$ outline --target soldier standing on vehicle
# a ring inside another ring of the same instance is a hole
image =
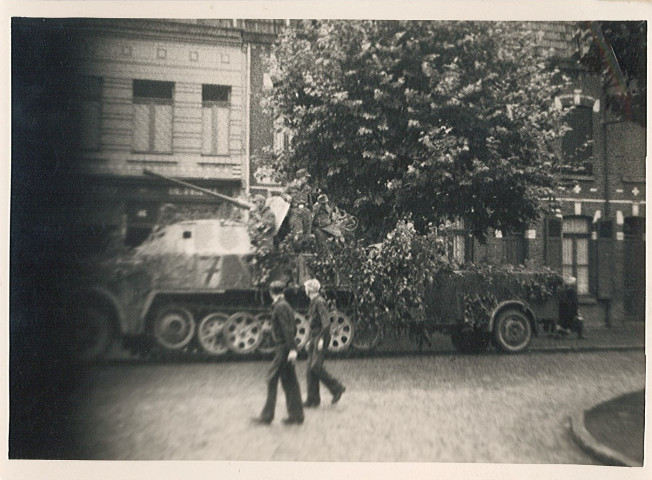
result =
[[[267,376],[267,399],[260,416],[253,419],[255,423],[270,425],[274,417],[279,378],[285,394],[288,416],[282,421],[286,424],[303,424],[304,416],[301,400],[301,393],[295,370],[295,363],[297,352],[295,341],[296,327],[294,312],[284,297],[284,283],[277,281],[270,283],[270,292],[272,299],[272,336],[275,344],[274,357]]]
[[[310,299],[308,315],[310,324],[311,337],[309,347],[309,356],[307,368],[307,399],[303,406],[308,407],[317,407],[320,403],[320,382],[324,383],[332,395],[332,403],[337,403],[346,389],[340,382],[327,372],[323,365],[327,348],[330,342],[330,325],[328,309],[325,300],[319,293],[321,286],[317,279],[310,279],[304,283],[305,291]]]
[[[310,208],[310,187],[308,183],[310,176],[306,169],[299,169],[296,174],[296,179],[292,181],[286,189],[285,193],[291,197],[291,206],[288,219],[291,235],[297,239],[304,238],[311,234],[312,214]]]
[[[324,233],[340,242],[341,244],[345,243],[343,235],[339,227],[335,222],[334,215],[334,209],[330,204],[327,196],[323,194],[320,194],[313,208],[313,224],[317,227],[316,232],[319,237],[324,237]]]

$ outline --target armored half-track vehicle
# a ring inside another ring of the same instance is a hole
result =
[[[76,322],[74,329],[78,354],[85,359],[101,358],[116,339],[122,339],[139,353],[166,352],[212,356],[269,353],[273,350],[269,309],[271,302],[267,289],[252,282],[252,246],[246,224],[220,219],[182,220],[157,227],[143,244],[135,248],[91,264],[80,276],[81,284],[71,292],[69,304],[70,317]],[[531,275],[515,272],[507,282],[459,272],[441,274],[426,295],[426,326],[428,331],[449,334],[455,347],[462,352],[480,352],[492,342],[503,351],[512,353],[524,350],[536,334],[540,321],[554,321],[557,315],[557,305],[554,294],[542,296],[527,286],[548,284],[552,293],[559,277],[550,273],[543,282],[530,282]],[[368,351],[377,345],[381,337],[373,319],[356,319],[354,297],[349,288],[335,285],[324,288],[331,305],[331,352],[343,352],[352,347]],[[309,327],[305,315],[310,301],[300,287],[307,276],[304,256],[297,255],[293,265],[288,266],[290,288],[286,289],[286,297],[295,310],[297,326],[296,342],[299,349],[303,348],[309,337]],[[276,227],[284,221],[277,218]]]
[[[148,335],[155,343],[155,347],[163,351],[204,353],[208,355],[222,355],[230,351],[239,354],[270,351],[271,331],[269,308],[271,301],[266,290],[252,285],[249,261],[251,255],[248,232],[244,225],[223,220],[191,220],[168,225],[153,233],[150,238],[127,255],[92,264],[93,272],[85,275],[87,284],[74,292],[76,316],[80,321],[78,342],[83,356],[93,358],[103,354],[116,335],[130,337]],[[348,347],[352,339],[352,324],[346,313],[335,310],[331,313],[332,335],[331,350],[339,351]],[[297,345],[301,349],[307,340],[308,324],[303,314],[308,308],[308,298],[298,289],[290,289],[285,294],[297,312]],[[346,292],[331,292],[341,303],[346,304]]]
[[[102,357],[116,338],[124,339],[142,353],[153,352],[178,352],[209,355],[268,353],[272,351],[270,313],[271,299],[266,289],[252,283],[251,264],[252,249],[248,229],[244,223],[221,219],[183,220],[157,227],[145,242],[137,247],[106,258],[85,263],[80,276],[80,285],[71,292],[68,309],[75,323],[76,347],[80,356],[86,359]],[[327,287],[325,292],[331,301],[331,342],[329,349],[334,352],[347,350],[353,338],[353,323],[345,310],[351,305],[351,295],[345,290]],[[309,329],[305,315],[310,301],[300,287],[305,277],[305,264],[299,255],[294,264],[284,270],[283,275],[290,273],[286,297],[296,311],[297,330],[296,339],[297,345],[301,350],[307,341]],[[245,202],[220,195],[221,200],[232,201],[246,209],[250,205]],[[210,195],[214,193],[168,177],[158,176],[200,190]]]

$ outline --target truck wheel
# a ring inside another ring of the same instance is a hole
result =
[[[180,350],[189,344],[195,332],[195,322],[191,313],[186,309],[182,307],[174,305],[170,305],[161,309],[154,320],[153,327],[154,338],[159,345],[169,350]]]
[[[275,346],[272,332],[271,313],[259,313],[256,317],[261,326],[261,340],[258,346],[258,352],[265,354],[269,354],[273,353]]]
[[[329,315],[330,325],[330,333],[331,339],[329,347],[328,346],[329,351],[337,353],[348,350],[350,346],[354,336],[353,324],[347,315],[342,312],[336,310]]]
[[[112,324],[110,313],[104,308],[91,304],[74,306],[72,313],[73,355],[78,359],[87,361],[101,359],[106,353],[114,338],[114,330]]]
[[[243,311],[234,314],[229,317],[225,325],[226,341],[228,348],[235,353],[241,355],[252,353],[257,349],[262,338],[262,331],[260,323],[254,316],[247,312]]]
[[[514,308],[510,308],[500,313],[496,320],[493,331],[493,337],[496,344],[503,352],[516,353],[524,350],[530,342],[532,337],[532,328],[529,319],[524,313]]]
[[[299,351],[303,350],[309,338],[310,331],[310,327],[308,321],[304,316],[300,314],[295,312],[296,329],[295,340],[298,352]]]
[[[380,343],[382,338],[380,329],[374,322],[364,321],[359,321],[354,324],[354,331],[355,333],[351,342],[352,347],[357,350],[366,352],[375,349]]]
[[[451,336],[451,341],[456,350],[466,354],[481,353],[487,349],[491,339],[490,335],[488,333],[480,331],[463,332],[460,330],[456,330]]]
[[[229,350],[225,338],[225,325],[229,316],[221,313],[215,312],[208,315],[202,319],[199,325],[197,333],[198,340],[201,346],[208,354],[218,356],[223,355]]]

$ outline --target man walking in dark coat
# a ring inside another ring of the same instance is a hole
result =
[[[579,304],[576,286],[576,279],[573,277],[565,277],[564,284],[559,292],[559,314],[558,333],[567,334],[573,331],[577,333],[579,339],[584,339],[583,328],[583,322],[579,313]]]
[[[279,378],[285,394],[288,413],[288,417],[282,421],[286,424],[303,424],[304,416],[300,390],[295,371],[295,362],[297,355],[295,340],[296,324],[293,310],[284,297],[284,286],[282,282],[275,281],[270,284],[270,293],[273,301],[272,308],[272,334],[275,345],[274,357],[267,376],[267,400],[260,416],[253,419],[257,423],[270,425],[274,417]]]
[[[304,283],[306,294],[310,297],[310,302],[308,315],[309,319],[311,336],[309,350],[309,356],[307,370],[307,387],[308,393],[304,407],[317,407],[320,403],[320,382],[324,383],[332,395],[332,403],[337,403],[346,389],[340,382],[327,372],[323,365],[327,348],[330,342],[330,324],[328,310],[326,302],[319,292],[321,286],[318,280],[310,279]]]

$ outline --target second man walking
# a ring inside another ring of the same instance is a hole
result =
[[[323,365],[327,349],[330,342],[330,323],[328,310],[325,299],[320,294],[321,283],[316,279],[310,279],[304,283],[305,291],[310,299],[308,315],[310,326],[310,333],[309,355],[307,369],[307,399],[303,406],[308,407],[316,407],[320,405],[320,381],[324,384],[332,395],[332,403],[338,402],[345,390],[344,386],[335,378],[327,372]]]

